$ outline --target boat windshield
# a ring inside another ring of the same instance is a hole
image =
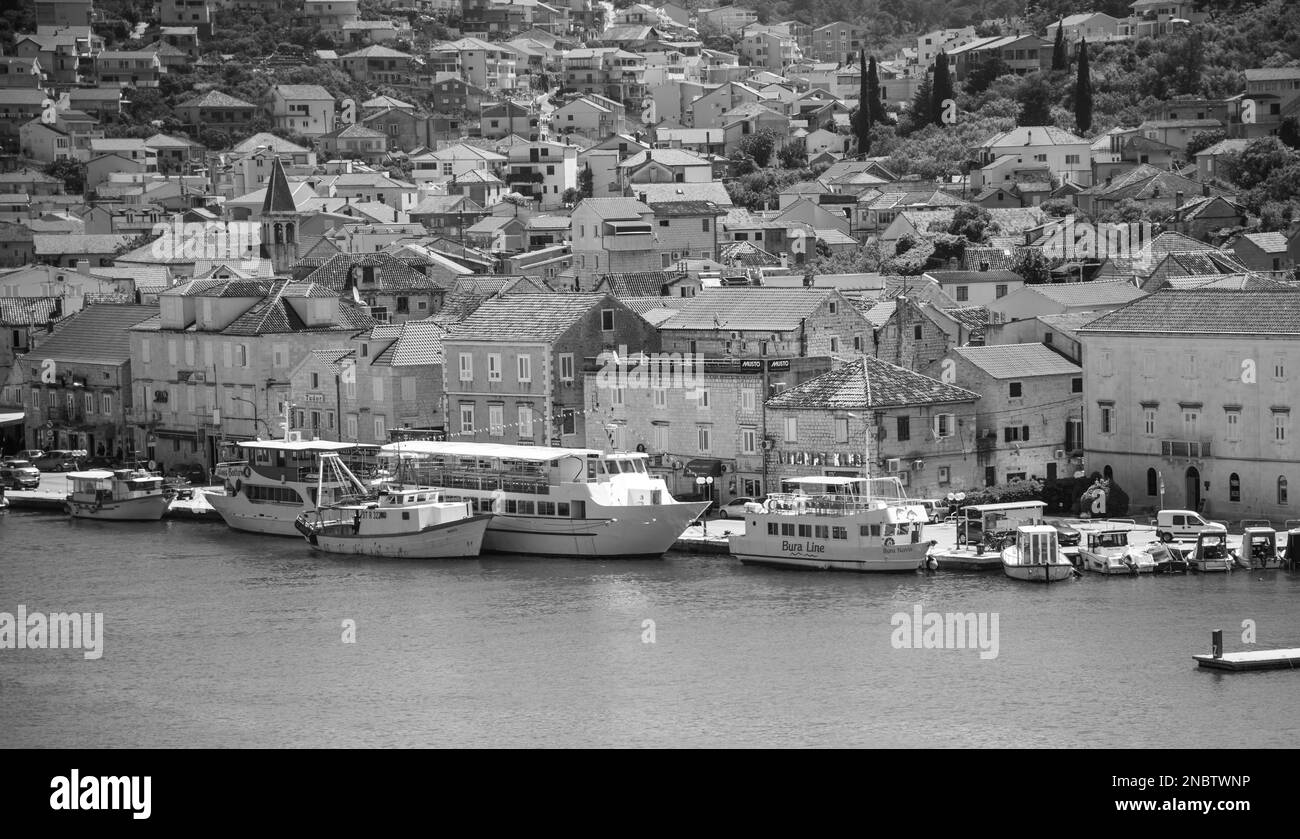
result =
[[[1117,532],[1098,534],[1096,538],[1096,546],[1104,548],[1125,547],[1128,543],[1127,533]]]

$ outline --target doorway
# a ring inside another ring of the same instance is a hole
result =
[[[1201,493],[1201,484],[1199,472],[1195,467],[1189,467],[1186,472],[1186,497],[1189,509],[1200,512],[1201,507],[1202,496]]]

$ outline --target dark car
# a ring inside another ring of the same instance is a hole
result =
[[[8,459],[0,463],[0,485],[8,489],[24,490],[37,488],[40,483],[41,475],[39,471],[29,460]]]
[[[1061,547],[1072,547],[1079,546],[1081,542],[1081,532],[1073,526],[1064,523],[1060,523],[1055,525],[1058,532],[1058,542]]]

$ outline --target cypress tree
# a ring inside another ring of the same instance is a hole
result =
[[[1091,128],[1093,103],[1087,47],[1086,40],[1081,40],[1078,61],[1078,75],[1076,84],[1075,101],[1076,128],[1081,132],[1086,132]]]
[[[857,141],[857,153],[863,155],[869,153],[870,143],[870,130],[872,122],[872,109],[868,84],[867,64],[864,49],[860,53],[860,84],[858,108],[854,120],[853,128]]]
[[[1058,23],[1053,53],[1052,64],[1053,71],[1061,71],[1068,70],[1068,54],[1064,36],[1063,23],[1063,18]]]
[[[869,105],[868,114],[869,125],[880,124],[885,122],[882,103],[880,102],[878,69],[876,60],[873,55],[869,61],[866,79],[866,92]]]
[[[942,119],[944,108],[943,101],[955,98],[946,53],[941,51],[935,59],[933,87],[931,106],[931,120],[938,125],[943,125]]]

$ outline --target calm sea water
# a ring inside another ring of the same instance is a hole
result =
[[[1094,577],[1050,587],[1017,583],[995,573],[877,576],[750,569],[727,557],[671,555],[660,561],[605,562],[497,557],[455,561],[361,561],[314,554],[301,541],[236,533],[214,523],[103,524],[11,511],[0,515],[0,610],[104,612],[105,655],[89,662],[76,650],[0,650],[0,746],[117,747],[250,746],[1089,746],[1300,746],[1300,719],[1292,713],[1300,672],[1218,675],[1197,670],[1190,655],[1208,650],[1210,630],[1221,627],[1235,650],[1244,618],[1256,621],[1262,646],[1300,646],[1300,576],[1277,572],[1139,579]],[[999,657],[987,662],[974,650],[899,650],[891,646],[891,616],[920,603],[926,611],[999,613]],[[356,644],[342,644],[343,620],[356,621]],[[644,620],[654,620],[655,643],[643,643]]]

